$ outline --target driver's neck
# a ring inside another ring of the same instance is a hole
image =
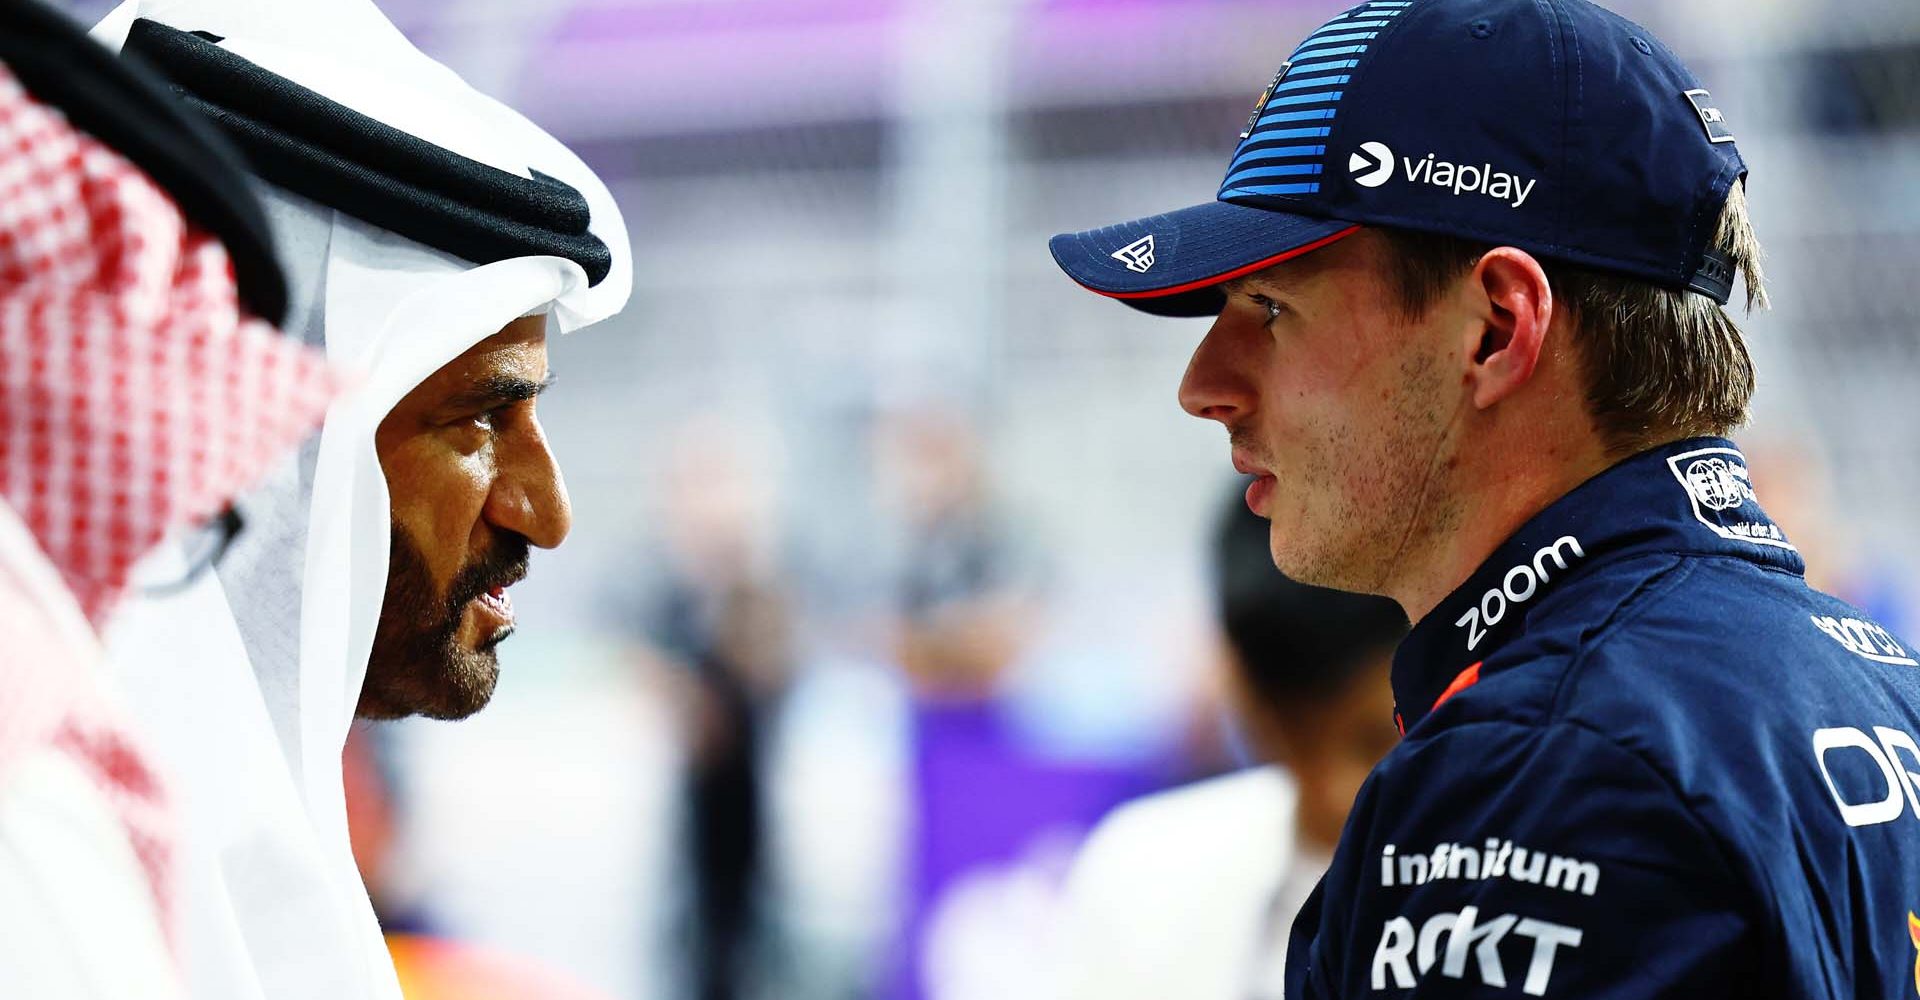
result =
[[[1385,592],[1401,604],[1411,622],[1417,623],[1481,566],[1494,550],[1541,510],[1626,456],[1610,454],[1582,406],[1572,413],[1524,412],[1517,407],[1508,413],[1478,412],[1455,446],[1457,461],[1445,487],[1453,491],[1451,508],[1459,512],[1456,522],[1444,530],[1427,532],[1423,544],[1409,546],[1392,572]]]

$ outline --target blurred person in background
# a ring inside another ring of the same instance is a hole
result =
[[[1896,996],[1916,987],[1912,949],[1920,928],[1920,797],[1907,774],[1920,752],[1920,656],[1863,612],[1807,586],[1801,554],[1759,505],[1745,459],[1726,435],[1746,420],[1756,375],[1737,321],[1726,309],[1740,280],[1750,308],[1766,300],[1733,125],[1698,79],[1644,29],[1584,0],[1369,0],[1333,18],[1297,46],[1256,103],[1215,202],[1053,240],[1055,258],[1080,284],[1156,313],[1215,318],[1179,388],[1182,408],[1229,430],[1235,466],[1257,475],[1247,503],[1271,521],[1270,547],[1280,569],[1305,582],[1392,596],[1416,622],[1391,674],[1403,739],[1367,780],[1322,883],[1300,914],[1287,948],[1288,997],[1437,996]]]
[[[686,777],[683,789],[690,892],[686,928],[693,943],[689,995],[705,1000],[728,1000],[750,994],[753,974],[767,956],[762,940],[767,821],[764,815],[764,729],[792,670],[792,616],[788,587],[775,553],[776,501],[761,474],[767,464],[750,456],[747,442],[719,426],[696,422],[678,432],[667,474],[662,558],[647,560],[663,572],[641,604],[641,625],[648,641],[686,683],[671,685],[687,725]]]
[[[1179,997],[1195,1000],[1277,1000],[1282,996],[1286,942],[1292,919],[1326,869],[1352,802],[1369,771],[1396,743],[1388,669],[1394,647],[1408,630],[1403,613],[1391,600],[1312,587],[1288,580],[1272,566],[1266,521],[1251,513],[1237,491],[1219,522],[1213,548],[1214,594],[1234,729],[1254,767],[1136,800],[1116,809],[1088,836],[1069,877],[1057,948],[1062,1000],[1113,1000]]]
[[[1014,535],[1013,526],[993,502],[980,439],[970,420],[955,412],[931,408],[890,415],[877,425],[883,489],[900,522],[902,534],[896,596],[901,621],[895,636],[896,654],[917,696],[924,701],[978,702],[990,699],[1037,624],[1033,557]]]
[[[1141,765],[1061,758],[1018,722],[1007,693],[1045,607],[1034,558],[1021,544],[992,499],[977,434],[964,416],[929,411],[901,414],[881,425],[883,470],[902,505],[906,538],[901,552],[896,653],[909,693],[904,911],[890,979],[881,995],[899,1000],[1002,1000],[1049,996],[1044,977],[1059,887],[1072,853],[1087,829],[1113,805],[1157,785],[1159,776]]]
[[[526,573],[529,548],[556,546],[569,530],[568,498],[533,407],[547,381],[546,336],[603,320],[626,301],[630,276],[625,228],[606,188],[571,152],[520,115],[477,92],[415,48],[366,0],[308,3],[130,0],[103,19],[94,36],[163,73],[188,104],[207,114],[243,151],[263,182],[280,256],[290,269],[291,332],[364,376],[357,392],[330,410],[320,441],[238,506],[251,530],[223,564],[183,593],[143,603],[114,639],[147,724],[182,771],[189,831],[212,849],[205,891],[185,901],[197,997],[395,998],[400,989],[349,845],[341,754],[353,717],[466,716],[487,703],[498,677],[497,646],[515,627],[506,588]]]
[[[166,761],[150,756],[103,666],[99,635],[129,592],[134,561],[173,530],[210,522],[198,537],[209,561],[234,527],[216,515],[319,423],[334,386],[323,359],[272,329],[286,307],[285,281],[272,259],[266,216],[242,179],[237,156],[150,79],[122,65],[62,16],[30,1],[0,5],[0,636],[0,995],[40,1000],[188,997],[175,919],[182,886],[181,853]]]

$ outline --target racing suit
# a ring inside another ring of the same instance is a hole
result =
[[[1415,628],[1395,657],[1392,680],[1404,739],[1362,786],[1329,872],[1298,918],[1289,948],[1288,997],[1918,997],[1920,984],[1920,666],[1912,649],[1848,604],[1807,587],[1801,556],[1755,502],[1745,461],[1728,440],[1698,437],[1637,455],[1594,477],[1532,518]]]

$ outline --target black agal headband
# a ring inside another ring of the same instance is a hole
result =
[[[206,115],[242,150],[259,176],[277,186],[407,238],[479,264],[524,256],[552,255],[578,262],[593,285],[605,278],[613,264],[608,247],[589,230],[589,204],[575,188],[535,170],[530,179],[478,162],[378,121],[267,70],[219,46],[217,36],[180,30],[148,19],[134,21],[124,48],[163,73],[188,103]]]
[[[61,111],[70,123],[126,157],[165,191],[186,218],[224,243],[234,269],[238,294],[251,312],[276,324],[285,317],[287,294],[266,218],[235,154],[219,136],[174,100],[159,80],[112,55],[61,14],[33,1],[0,0],[0,59],[35,99]]]

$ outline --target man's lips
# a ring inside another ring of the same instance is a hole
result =
[[[1248,506],[1254,513],[1264,517],[1268,515],[1266,507],[1277,485],[1277,478],[1263,467],[1257,464],[1245,453],[1235,448],[1232,453],[1232,464],[1239,473],[1256,477],[1246,490],[1245,500]]]
[[[518,574],[513,578],[489,588],[470,600],[469,604],[476,609],[479,619],[478,624],[483,635],[491,635],[503,629],[510,628],[516,623],[512,600],[507,591],[510,586],[524,578],[524,574]]]
[[[481,610],[482,615],[495,619],[495,627],[484,630],[490,632],[500,627],[511,626],[514,622],[514,613],[511,599],[504,587],[495,587],[473,599],[472,604]]]
[[[1245,501],[1252,512],[1263,517],[1270,517],[1267,507],[1277,485],[1277,479],[1270,475],[1261,475],[1250,483],[1246,490]]]

